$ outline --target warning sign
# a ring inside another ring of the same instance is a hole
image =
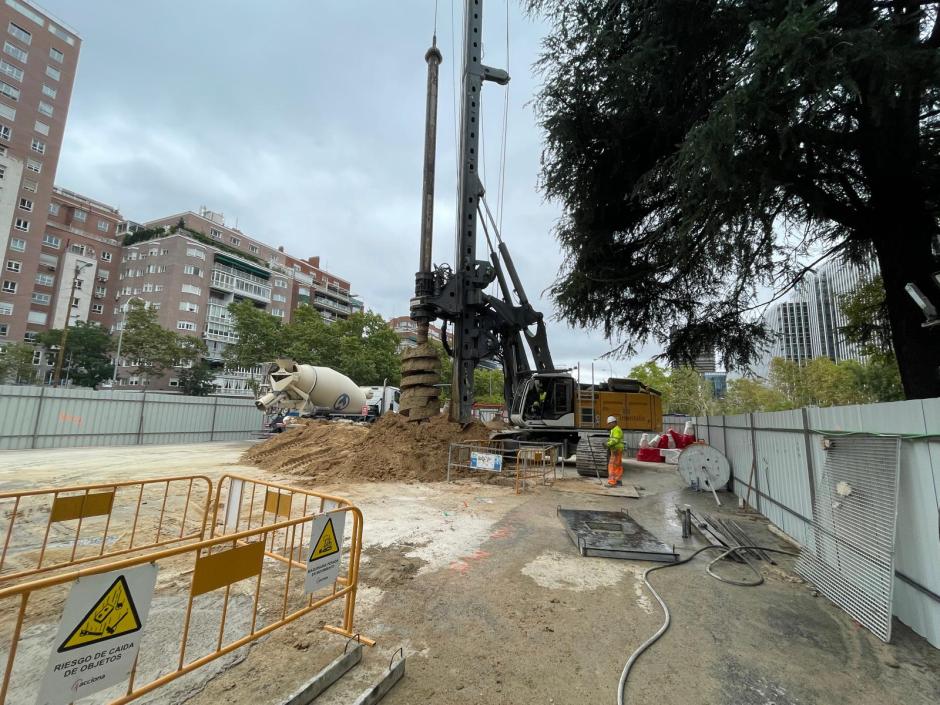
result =
[[[126,681],[133,667],[150,607],[158,570],[154,563],[135,568],[77,579],[70,591],[55,640],[55,649],[50,656],[40,689],[37,705],[64,705],[90,694]]]
[[[101,642],[140,630],[141,626],[139,617],[124,576],[120,574],[116,579],[57,650],[61,652]]]
[[[318,540],[309,557],[308,562],[327,557],[339,552],[333,524],[333,518],[329,517],[324,527],[321,532]]]
[[[333,585],[339,573],[341,558],[341,544],[344,534],[346,512],[336,512],[327,514],[322,514],[315,518],[312,523],[310,550],[305,581],[305,593],[312,593],[322,588]]]

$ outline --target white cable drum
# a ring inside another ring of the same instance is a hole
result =
[[[688,446],[682,450],[678,460],[678,471],[688,486],[696,485],[701,489],[723,489],[727,484],[731,475],[730,465],[726,457],[717,449],[707,444],[697,443]]]

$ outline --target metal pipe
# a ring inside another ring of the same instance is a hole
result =
[[[416,280],[416,296],[429,294],[428,290],[432,285],[433,205],[434,199],[438,93],[439,66],[442,61],[442,55],[436,45],[436,34],[432,39],[432,45],[424,55],[428,66],[423,178],[419,270]],[[422,344],[428,341],[429,318],[425,314],[416,318],[417,326],[417,344]]]

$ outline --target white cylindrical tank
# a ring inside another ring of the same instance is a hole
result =
[[[353,381],[344,375],[330,368],[296,364],[289,360],[277,360],[278,368],[270,374],[271,390],[270,394],[284,401],[295,402],[291,406],[298,406],[297,402],[303,402],[306,396],[305,411],[314,411],[314,407],[337,414],[360,415],[366,403],[365,395]]]

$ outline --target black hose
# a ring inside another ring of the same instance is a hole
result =
[[[661,627],[632,653],[625,665],[620,678],[618,689],[618,705],[625,705],[625,688],[627,679],[630,671],[638,658],[668,630],[671,622],[671,614],[666,604],[650,583],[648,576],[652,572],[689,563],[701,553],[711,550],[723,550],[721,554],[709,563],[705,569],[708,574],[719,581],[738,586],[751,587],[762,584],[764,579],[760,572],[749,562],[745,560],[745,564],[756,574],[758,579],[752,582],[739,581],[721,577],[711,570],[715,563],[742,550],[755,549],[793,556],[799,555],[791,551],[757,546],[738,546],[731,548],[723,546],[707,546],[693,552],[690,556],[677,562],[653,566],[644,572],[643,579],[646,586],[659,603],[663,610],[665,619]]]

